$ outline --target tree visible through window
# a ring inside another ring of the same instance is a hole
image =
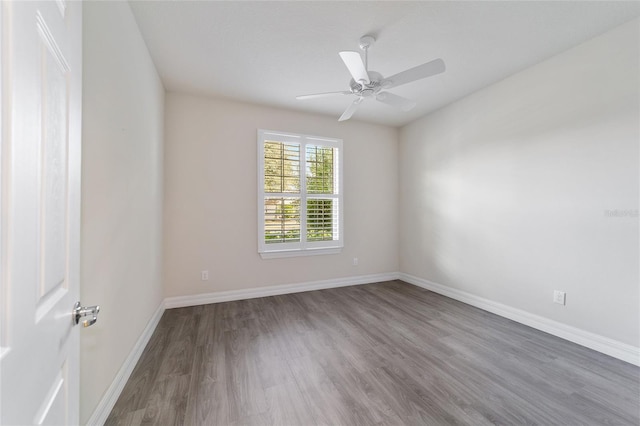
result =
[[[341,224],[340,155],[342,141],[338,140],[272,132],[260,131],[258,140],[259,154],[259,199],[262,206],[259,216],[260,229],[259,248],[260,253],[335,248],[342,247]]]

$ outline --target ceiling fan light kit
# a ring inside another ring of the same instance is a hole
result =
[[[416,102],[383,90],[389,89],[438,74],[445,72],[445,65],[442,59],[437,59],[385,78],[378,72],[368,70],[368,50],[375,42],[375,38],[369,34],[360,38],[359,45],[364,54],[364,60],[359,52],[351,51],[343,51],[339,54],[352,77],[349,84],[350,91],[339,91],[297,96],[296,99],[302,100],[337,95],[353,95],[358,96],[341,116],[338,121],[348,120],[356,111],[359,105],[367,98],[374,98],[380,102],[399,108],[404,111],[408,111],[415,107]]]

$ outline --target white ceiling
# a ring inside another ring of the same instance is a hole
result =
[[[339,116],[353,100],[352,95],[302,101],[294,99],[296,95],[329,91],[348,90],[349,74],[337,53],[342,50],[358,50],[358,39],[365,34],[374,34],[378,41],[369,51],[369,68],[388,76],[439,57],[445,61],[448,70],[443,74],[396,88],[390,92],[416,100],[418,105],[408,113],[369,99],[363,103],[352,119],[400,126],[640,15],[640,2],[555,2],[522,2],[508,1],[474,2],[410,2],[388,1],[369,2],[241,1],[130,1],[132,9],[159,73],[167,90],[211,95],[274,106]]]

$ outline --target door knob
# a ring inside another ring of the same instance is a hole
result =
[[[72,313],[73,325],[79,324],[81,318],[84,317],[89,316],[90,318],[82,322],[83,327],[89,327],[97,322],[97,317],[99,313],[100,309],[99,305],[83,307],[80,302],[76,302],[73,309]]]

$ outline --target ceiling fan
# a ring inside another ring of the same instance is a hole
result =
[[[368,49],[375,43],[375,37],[366,35],[359,39],[359,46],[364,52],[364,62],[359,52],[353,51],[343,51],[339,53],[352,77],[349,91],[330,92],[297,96],[298,100],[310,99],[336,95],[353,95],[358,96],[341,116],[338,121],[348,120],[355,112],[360,104],[367,98],[374,98],[378,101],[393,106],[398,107],[405,111],[409,111],[417,104],[413,101],[384,90],[392,88],[441,73],[445,71],[445,65],[443,59],[436,59],[386,78],[377,72],[368,70]]]

